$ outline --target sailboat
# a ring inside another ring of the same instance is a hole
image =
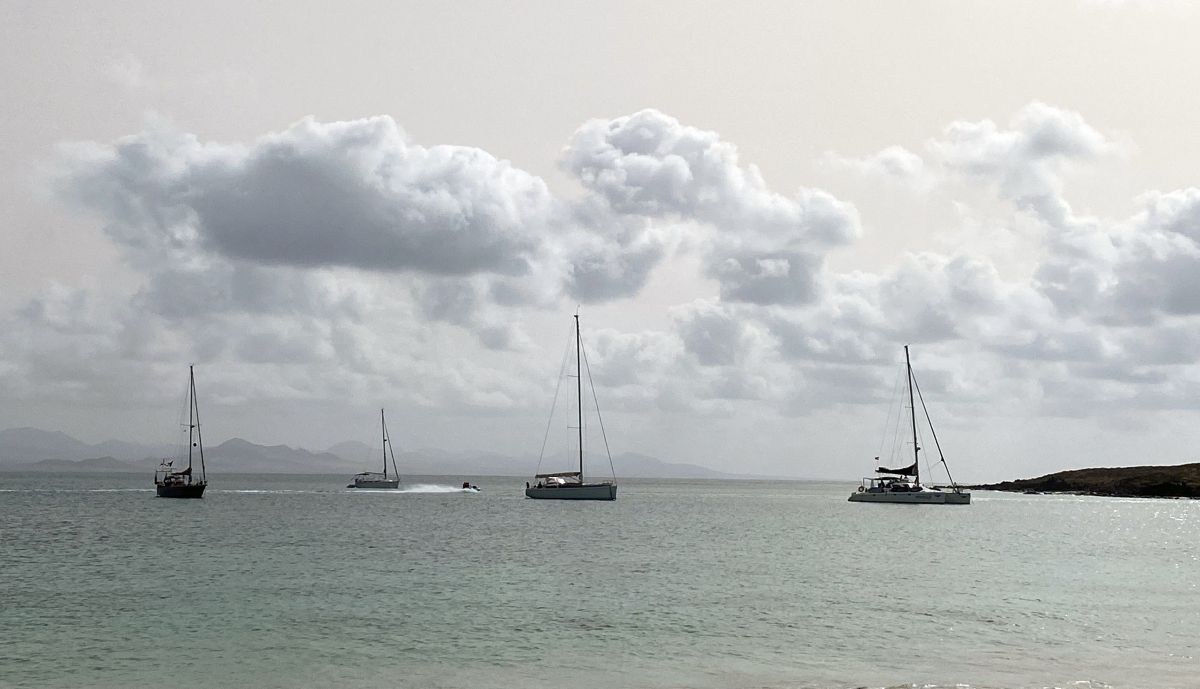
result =
[[[188,392],[189,426],[187,468],[178,470],[173,467],[173,460],[163,459],[155,473],[156,492],[158,497],[175,498],[201,498],[207,485],[200,425],[193,366],[189,365],[189,387]],[[193,480],[193,452],[197,448],[200,464],[200,479]]]
[[[970,504],[970,493],[956,485],[951,476],[926,407],[913,373],[907,344],[904,348],[913,445],[913,463],[907,466],[896,468],[877,467],[875,472],[884,476],[864,478],[856,491],[850,495],[849,501],[862,502],[911,504]],[[939,455],[939,461],[944,466],[952,488],[947,490],[922,485],[920,481],[918,431],[915,406],[914,389],[921,401],[926,420]]]
[[[398,489],[400,482],[400,476],[396,468],[392,444],[387,430],[384,409],[381,408],[381,424],[383,448],[382,457],[382,473],[374,472],[365,472],[355,475],[352,483],[347,486],[348,488],[371,489]],[[389,476],[388,471],[388,461],[390,455],[393,470],[393,474]]]
[[[525,494],[527,498],[538,499],[582,500],[615,500],[617,491],[616,479],[591,483],[586,482],[584,474],[584,447],[582,381],[582,362],[584,356],[580,334],[579,315],[575,314],[576,383],[577,387],[578,470],[535,474],[536,486],[526,482]],[[602,434],[603,430],[602,418],[600,419]],[[604,440],[607,453],[607,439]],[[543,454],[546,446],[543,442]],[[609,459],[611,467],[611,453]]]

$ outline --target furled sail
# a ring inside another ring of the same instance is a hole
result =
[[[917,474],[917,463],[916,462],[906,467],[896,468],[877,467],[875,471],[878,473],[883,473],[909,476],[913,476]]]

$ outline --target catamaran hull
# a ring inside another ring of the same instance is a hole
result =
[[[157,496],[167,498],[202,498],[206,485],[203,483],[190,484],[171,486],[159,484],[156,485]]]
[[[356,482],[347,487],[362,489],[397,489],[400,483],[399,479],[393,480],[364,481]]]
[[[611,501],[616,499],[617,488],[616,484],[584,484],[549,487],[528,487],[525,492],[526,498],[539,499],[578,500],[602,500]]]
[[[864,491],[851,494],[848,501],[857,502],[887,503],[896,504],[970,504],[970,493],[945,493],[934,491],[874,493]]]

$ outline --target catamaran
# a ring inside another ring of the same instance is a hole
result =
[[[535,474],[536,485],[526,484],[525,494],[527,498],[540,499],[583,500],[615,500],[617,489],[615,474],[612,480],[591,483],[585,482],[584,469],[584,438],[582,380],[582,361],[586,360],[580,336],[579,315],[575,314],[575,334],[577,398],[578,460],[578,470]],[[603,436],[603,423],[597,407],[597,415]],[[611,469],[611,455],[608,451],[607,441],[605,436],[605,449],[608,454]],[[539,456],[539,468],[543,457]],[[594,385],[592,387],[593,397],[595,397]],[[551,410],[551,423],[554,418]],[[545,441],[542,450],[544,456]],[[589,386],[591,384],[589,369]]]
[[[970,493],[956,485],[951,476],[922,396],[914,377],[907,344],[904,348],[913,446],[913,461],[910,465],[897,468],[877,467],[875,472],[884,476],[863,478],[857,490],[849,496],[849,501],[862,502],[912,504],[970,504]],[[918,429],[915,409],[914,388],[916,392],[916,398],[920,400],[931,435],[939,454],[940,463],[944,466],[951,484],[950,491],[922,485],[920,481]]]
[[[158,497],[173,498],[201,498],[207,485],[200,425],[193,366],[190,365],[188,397],[189,421],[187,468],[178,470],[173,467],[174,459],[163,459],[155,473],[156,493]],[[197,481],[193,479],[193,449],[198,449],[200,465],[200,477]]]
[[[382,456],[382,473],[376,472],[365,472],[355,475],[352,483],[347,486],[348,488],[369,489],[398,489],[400,482],[400,476],[396,468],[392,444],[387,430],[384,409],[381,408],[381,422],[383,449]],[[388,470],[388,464],[389,454],[391,459],[393,474],[389,477]]]

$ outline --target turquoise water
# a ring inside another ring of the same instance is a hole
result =
[[[977,493],[971,507],[922,507],[847,503],[850,483],[624,480],[616,503],[533,502],[522,498],[523,479],[470,477],[484,492],[469,495],[453,489],[463,478],[421,477],[410,493],[356,493],[345,489],[346,476],[217,476],[203,501],[157,500],[147,475],[0,474],[0,688],[398,687],[763,688],[831,689],[921,685],[1013,689],[1031,687],[1194,688],[1200,679],[1200,502]]]

